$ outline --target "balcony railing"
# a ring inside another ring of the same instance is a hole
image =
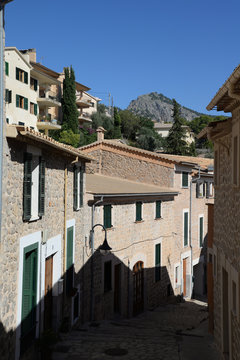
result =
[[[40,89],[39,94],[39,98],[44,98],[53,100],[58,101],[60,101],[58,96],[57,93],[54,92],[50,90],[46,90]]]
[[[58,124],[57,119],[52,119],[52,118],[51,114],[47,114],[49,115],[38,115],[38,122],[42,122],[51,123],[51,124],[56,125]]]

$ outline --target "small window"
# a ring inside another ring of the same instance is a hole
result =
[[[36,115],[37,115],[37,104],[35,104],[31,102],[30,103],[30,113]]]
[[[30,78],[30,88],[35,91],[37,91],[38,85],[38,81],[35,79],[31,77]]]
[[[182,172],[182,187],[186,188],[187,186],[188,188],[188,172]]]
[[[104,205],[103,209],[104,215],[104,220],[103,218],[104,226],[107,229],[112,227],[112,213],[111,215],[112,210],[112,206],[110,205]]]
[[[161,243],[155,245],[155,282],[159,281],[161,278]]]
[[[184,232],[183,230],[184,236],[184,246],[188,246],[188,237],[189,235],[188,230],[189,232],[188,228],[189,224],[188,223],[188,212],[184,212],[184,221],[183,228]]]
[[[206,185],[206,197],[209,198],[213,197],[213,183],[211,182],[207,182]]]
[[[16,67],[16,79],[20,81],[26,83],[24,84],[28,84],[28,73],[21,69]]]
[[[156,219],[162,218],[161,217],[161,201],[159,200],[160,201],[156,201],[156,215],[155,213]]]
[[[136,202],[136,221],[142,221],[142,202]]]
[[[5,62],[5,75],[8,76],[9,76],[9,63],[7,62]]]
[[[197,182],[196,185],[196,196],[197,198],[201,198],[205,196],[205,183],[203,182]]]
[[[112,261],[108,261],[104,263],[104,292],[107,292],[112,290]]]
[[[203,245],[203,217],[201,217],[203,216],[199,217],[199,247],[202,247]]]
[[[74,198],[73,200],[74,206],[74,210],[79,210],[83,205],[83,179],[84,169],[83,165],[81,166],[75,166],[74,169],[74,189],[73,194]]]
[[[12,101],[12,91],[8,89],[5,89],[5,102],[7,103],[11,103]]]
[[[27,110],[28,110],[28,99],[22,96],[18,95],[16,95],[16,107],[21,108]]]

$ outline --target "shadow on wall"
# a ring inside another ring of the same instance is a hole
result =
[[[193,264],[193,285],[192,298],[199,300],[202,300],[207,301],[207,233],[203,241],[200,256],[198,260],[200,261],[197,264]]]
[[[53,296],[53,288],[46,285],[45,296],[36,304],[36,293],[39,286],[38,281],[38,275],[34,268],[34,258],[32,250],[28,255],[29,260],[33,256],[29,273],[25,272],[23,283],[22,310],[21,323],[18,328],[7,332],[0,322],[0,360],[25,359],[32,359],[37,353],[41,353],[41,359],[48,359],[50,346],[59,339],[56,334],[60,331],[65,332],[70,330],[72,326],[86,322],[119,317],[132,317],[147,309],[153,309],[159,305],[168,301],[175,302],[181,301],[181,296],[175,297],[166,267],[145,268],[143,262],[139,261],[129,270],[128,262],[124,263],[112,253],[103,256],[98,249],[77,274],[74,270],[74,265],[70,266],[63,278],[58,284],[59,292],[57,296]],[[49,273],[45,277],[45,286],[48,279]],[[63,285],[63,292],[60,290]],[[47,257],[46,262],[50,260]]]

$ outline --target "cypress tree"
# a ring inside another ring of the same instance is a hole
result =
[[[165,147],[166,152],[170,154],[181,155],[187,155],[188,153],[188,146],[185,140],[186,135],[186,131],[183,127],[184,123],[183,124],[183,120],[180,115],[180,106],[174,98],[173,101],[173,116],[172,114],[173,120],[173,124],[171,129],[170,129],[168,137],[166,139],[166,149]]]
[[[114,133],[113,137],[117,139],[121,138],[121,120],[120,116],[116,107],[114,107]]]
[[[72,65],[69,71],[69,68],[64,68],[65,80],[64,78],[63,85],[63,90],[62,107],[63,117],[62,126],[62,130],[72,130],[73,133],[77,133],[79,132],[78,121],[78,111],[76,103],[76,93],[75,76],[73,68],[72,69]]]

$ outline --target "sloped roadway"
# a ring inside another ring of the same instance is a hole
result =
[[[175,304],[167,304],[160,306],[153,311],[148,311],[130,319],[112,320],[86,324],[73,330],[67,334],[60,334],[61,339],[56,345],[52,354],[52,360],[58,360],[64,359],[73,360],[88,360],[90,359],[101,360],[121,359],[126,360],[152,360],[218,360],[221,358],[215,347],[214,341],[212,336],[208,334],[208,320],[207,303],[191,300],[183,303]]]

